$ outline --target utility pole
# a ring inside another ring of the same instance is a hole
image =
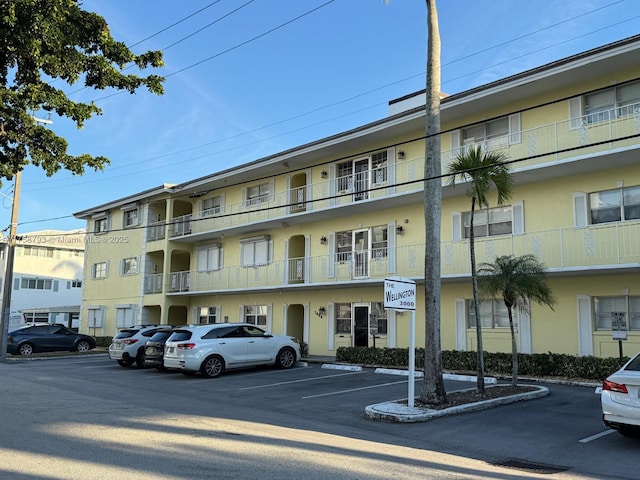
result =
[[[12,211],[10,229],[7,244],[5,277],[3,286],[2,307],[2,333],[0,347],[0,362],[6,363],[7,359],[7,346],[9,323],[10,321],[11,297],[13,278],[13,271],[17,230],[18,214],[21,179],[21,171],[17,171],[15,177],[15,183],[13,195]]]

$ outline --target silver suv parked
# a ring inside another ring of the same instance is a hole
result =
[[[109,358],[115,360],[123,367],[129,367],[135,362],[138,368],[144,368],[145,352],[145,344],[155,333],[161,330],[166,330],[170,331],[173,327],[170,325],[140,325],[129,327],[122,329],[113,337],[111,345],[109,347]]]
[[[179,369],[182,373],[189,375],[198,372],[207,377],[216,377],[228,369],[267,365],[274,365],[279,368],[290,368],[301,358],[300,345],[296,338],[283,335],[274,335],[251,324],[243,323],[216,324],[180,327],[175,328],[165,345],[164,366],[169,369]]]

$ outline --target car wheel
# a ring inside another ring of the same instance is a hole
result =
[[[132,365],[133,364],[133,360],[129,359],[125,360],[123,359],[119,359],[121,360],[117,360],[118,364],[123,367],[128,367]]]
[[[85,353],[89,351],[91,348],[91,347],[88,341],[82,340],[76,345],[76,350],[79,352]]]
[[[218,356],[211,356],[206,359],[202,364],[200,370],[203,375],[210,378],[214,378],[219,376],[224,370],[224,362],[222,358]]]
[[[292,367],[295,363],[296,359],[296,355],[294,350],[287,347],[280,350],[276,358],[276,365],[278,368],[287,369]]]
[[[141,348],[137,353],[135,361],[137,368],[143,368],[145,367],[144,362],[145,364],[145,353],[144,348]]]
[[[28,343],[25,343],[19,346],[18,353],[21,355],[25,356],[29,356],[33,354],[34,353],[34,349],[32,345]]]

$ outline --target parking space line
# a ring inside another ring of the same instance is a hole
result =
[[[283,382],[272,383],[264,385],[253,386],[249,387],[244,387],[239,389],[240,391],[247,390],[263,388],[268,388],[274,386],[276,386],[288,384],[292,384],[311,381],[336,377],[348,375],[355,375],[365,373],[363,372],[349,372],[340,374],[323,376],[321,377],[315,377],[302,379]]]
[[[583,439],[579,440],[579,443],[587,443],[591,441],[616,432],[614,431],[616,430],[610,429],[607,430]]]
[[[403,380],[401,381],[391,382],[363,387],[356,388],[321,394],[306,396],[302,397],[302,399],[307,399],[327,396],[336,395],[358,391],[374,388],[376,388],[393,385],[404,383],[407,383],[407,380]]]

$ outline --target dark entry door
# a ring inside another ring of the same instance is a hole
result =
[[[368,306],[354,306],[354,330],[355,334],[354,339],[354,346],[368,347],[368,338],[369,328],[368,324],[369,316],[369,310]]]

